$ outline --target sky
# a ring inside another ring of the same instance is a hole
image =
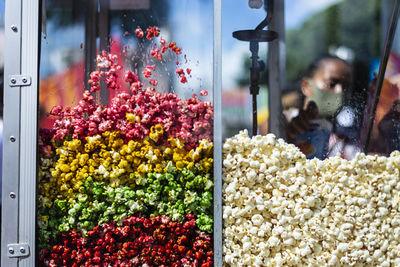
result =
[[[296,28],[300,26],[302,22],[303,22],[314,13],[326,8],[331,5],[335,3],[340,2],[340,0],[285,0],[285,12],[288,16],[285,16],[285,22],[287,29]]]

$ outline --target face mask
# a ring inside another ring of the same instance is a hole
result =
[[[319,116],[322,117],[326,117],[333,116],[334,114],[341,105],[342,101],[342,93],[336,93],[329,91],[321,89],[320,89],[312,79],[309,79],[308,81],[312,89],[313,94],[309,98],[310,101],[314,101],[317,104],[319,112]]]

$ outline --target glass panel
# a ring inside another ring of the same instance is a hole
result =
[[[376,66],[380,59],[389,19],[395,1],[344,1],[330,0],[324,1],[286,0],[284,9],[286,50],[282,52],[286,58],[286,79],[280,89],[283,98],[270,101],[282,101],[287,133],[280,138],[272,134],[252,136],[244,125],[238,126],[233,137],[226,139],[223,145],[223,172],[224,263],[228,266],[356,266],[398,265],[400,254],[391,252],[397,247],[397,234],[391,224],[400,217],[398,206],[399,172],[400,152],[396,151],[399,139],[399,119],[397,55],[398,39],[395,40],[378,109],[381,117],[375,121],[382,137],[375,138],[377,142],[386,145],[387,151],[370,151],[367,155],[362,153],[362,122]],[[238,29],[252,29],[258,24],[245,25],[253,19],[260,22],[265,15],[265,7],[258,10],[252,10],[245,4],[256,5],[259,1],[262,6],[273,1],[250,0],[238,5],[226,0],[224,13],[234,14],[240,10],[241,20],[224,15],[224,25],[238,22],[243,24]],[[228,55],[230,59],[249,58],[248,44],[243,44],[243,51],[237,50]],[[247,91],[238,98],[246,108],[251,108]],[[283,16],[283,10],[274,10],[273,16]],[[273,118],[281,117],[282,112],[268,114]],[[274,72],[278,66],[274,63],[267,71]],[[224,93],[225,101],[229,100],[230,95]],[[243,68],[244,73],[250,74],[250,70]],[[230,50],[224,50],[225,58]],[[232,29],[226,35],[228,39]]]
[[[397,26],[391,51],[390,52],[379,99],[374,120],[369,144],[368,151],[388,156],[394,151],[400,149],[400,118],[399,114],[400,110],[398,105],[400,96],[400,91],[399,76],[400,72],[399,63],[400,56],[399,58],[400,49],[399,45],[400,39],[399,26]],[[377,80],[376,78],[371,81],[370,88],[370,94],[368,98],[367,105],[368,107],[372,106],[373,92],[375,92]],[[371,70],[375,77],[377,76],[381,62],[376,61]]]
[[[252,122],[252,99],[250,93],[250,79],[251,55],[248,41],[239,41],[231,36],[234,31],[254,29],[266,16],[265,10],[261,9],[250,9],[248,5],[247,1],[239,1],[233,5],[230,1],[222,1],[222,86],[223,90],[222,95],[222,112],[223,134],[224,139],[233,136],[243,129],[248,129],[251,134]],[[260,89],[260,93],[258,97],[258,115],[259,131],[266,135],[268,128],[268,99],[267,80],[268,78],[266,70],[260,73],[260,79],[259,83]],[[267,43],[260,43],[258,56],[266,65],[267,53]]]
[[[212,0],[171,1],[161,0],[125,1],[121,0],[103,1],[76,1],[50,0],[46,3],[45,30],[42,36],[40,76],[40,97],[41,115],[39,149],[38,232],[39,262],[47,266],[213,266],[212,236],[213,232],[213,99],[212,90],[213,4]]]
[[[327,1],[322,5],[312,5],[301,2],[288,1],[286,7],[287,75],[288,83],[283,93],[284,113],[288,121],[287,133],[289,140],[299,146],[302,151],[306,153],[307,158],[317,157],[323,159],[340,153],[345,159],[351,159],[364,148],[359,141],[361,127],[371,74],[371,66],[380,58],[385,30],[379,21],[371,19],[383,15],[383,1],[376,2],[370,1],[359,6],[355,2],[342,1]],[[318,108],[318,112],[313,112],[313,105],[306,111],[308,101],[313,101]],[[311,128],[317,130],[310,133],[307,122],[311,122]],[[315,139],[318,143],[308,142],[315,137],[309,135],[316,134]],[[300,7],[302,11],[297,17],[290,14],[297,14]],[[382,17],[382,22],[388,19]]]

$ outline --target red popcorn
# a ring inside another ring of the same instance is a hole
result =
[[[124,81],[129,83],[131,84],[135,82],[138,82],[139,81],[139,77],[134,73],[131,71],[127,71],[125,74]]]
[[[162,38],[160,38],[160,41],[159,41],[162,46],[166,46],[166,40]]]
[[[201,96],[207,96],[208,95],[208,91],[204,90],[203,89],[200,93]]]
[[[158,37],[160,32],[160,29],[157,27],[150,27],[146,30],[147,32],[146,38],[149,40],[151,40],[155,37]]]
[[[189,76],[191,73],[191,69],[189,68],[187,68],[186,71]]]
[[[160,54],[160,49],[156,48],[154,50],[153,48],[150,52],[151,56],[154,58],[159,60],[160,62],[162,59],[162,54]]]
[[[176,55],[180,55],[181,53],[181,47],[180,49],[177,45],[176,47],[176,42],[170,42],[168,45],[169,48],[174,52],[175,52]]]
[[[194,216],[190,214],[183,223],[171,222],[167,216],[159,216],[147,218],[133,216],[122,221],[123,226],[117,226],[113,223],[106,223],[100,226],[96,226],[93,230],[88,232],[89,239],[84,238],[78,233],[73,230],[64,234],[58,242],[65,245],[55,245],[50,249],[42,249],[39,253],[39,261],[45,266],[91,266],[95,265],[104,266],[141,266],[145,264],[152,266],[181,266],[185,264],[189,266],[212,266],[213,262],[212,240],[211,236],[198,230],[195,224]]]
[[[142,29],[138,27],[135,31],[135,33],[138,37],[142,38],[144,35],[144,33]]]
[[[180,80],[181,83],[187,83],[187,78],[184,76],[182,76]]]
[[[153,79],[149,81],[150,84],[154,86],[157,86],[158,85],[158,81],[154,79]]]
[[[180,78],[180,82],[182,83],[186,83],[187,81],[186,76],[185,78],[184,70],[182,68],[178,68],[176,71],[176,72],[179,76]]]

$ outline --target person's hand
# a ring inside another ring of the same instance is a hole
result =
[[[311,101],[307,104],[307,105],[305,110],[300,110],[299,115],[292,120],[289,124],[287,133],[289,142],[293,142],[298,134],[302,134],[306,132],[310,129],[310,120],[317,118],[318,114],[318,108],[315,102]]]

